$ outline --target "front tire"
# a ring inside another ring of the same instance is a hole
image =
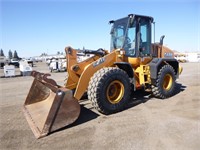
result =
[[[126,72],[118,68],[114,67],[109,67],[107,68],[103,68],[96,72],[91,79],[89,83],[88,92],[88,99],[91,100],[93,106],[100,112],[104,114],[110,114],[123,110],[128,102],[130,98],[131,85],[130,84],[129,78]]]
[[[172,66],[168,65],[164,65],[160,70],[158,73],[158,74],[155,85],[152,85],[152,92],[155,97],[162,99],[170,97],[174,95],[175,93],[175,88],[176,84],[175,79],[176,81],[175,72]]]

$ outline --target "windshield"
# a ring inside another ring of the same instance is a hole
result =
[[[151,28],[152,18],[142,16],[138,16],[130,17],[131,16],[124,18],[114,21],[113,20],[113,25],[111,31],[111,51],[115,49],[124,49],[125,53],[126,56],[131,57],[135,57],[139,55],[142,56],[146,56],[150,54],[151,46]]]
[[[118,19],[120,20],[115,21],[111,30],[111,52],[113,49],[122,48],[123,48],[125,39],[126,31],[127,33],[127,29],[129,22],[128,24],[129,20],[129,17],[125,17],[127,18]]]

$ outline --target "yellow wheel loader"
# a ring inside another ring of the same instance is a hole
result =
[[[65,47],[67,63],[67,74],[68,74],[63,87],[58,85],[53,79],[48,78],[49,74],[45,74],[34,71],[32,73],[34,80],[31,88],[25,102],[23,109],[27,120],[33,132],[37,138],[45,136],[54,131],[73,123],[78,117],[80,113],[80,106],[78,102],[85,93],[87,93],[89,99],[94,107],[100,112],[104,114],[110,114],[123,110],[129,101],[132,89],[135,90],[142,88],[151,92],[156,97],[162,99],[174,96],[176,83],[175,82],[182,70],[182,67],[179,67],[179,62],[174,57],[173,51],[163,45],[163,40],[164,36],[162,36],[159,43],[151,43],[153,18],[152,17],[131,14],[121,19],[109,21],[112,25],[111,32],[111,48],[110,52],[102,49],[95,50],[81,50],[86,54],[93,54],[93,56],[81,62],[77,62],[77,50],[70,47]]]

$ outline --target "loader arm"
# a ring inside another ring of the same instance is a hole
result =
[[[114,66],[114,62],[116,62],[116,53],[114,52],[111,53],[105,56],[100,58],[89,65],[85,68],[81,76],[80,77],[76,90],[74,96],[76,99],[80,100],[80,99],[86,90],[89,84],[90,79],[93,75],[96,72],[100,69],[104,67],[109,67]]]
[[[101,57],[97,56],[96,55],[83,61],[79,63],[78,64],[77,57],[77,50],[74,49],[70,47],[66,47],[65,49],[67,62],[67,70],[68,76],[66,80],[65,87],[68,89],[75,89],[78,83],[80,77],[82,73],[83,72],[85,67]]]
[[[109,67],[114,66],[114,63],[118,61],[122,61],[122,58],[117,57],[120,55],[120,51],[115,50],[110,53],[105,53],[107,54],[103,57],[99,56],[100,55],[95,55],[92,57],[82,62],[78,63],[77,60],[77,50],[70,48],[72,47],[68,47],[64,50],[66,51],[67,63],[67,71],[69,76],[65,85],[66,88],[71,89],[75,89],[74,97],[78,100],[79,100],[87,89],[90,79],[93,75],[95,72],[104,67]]]

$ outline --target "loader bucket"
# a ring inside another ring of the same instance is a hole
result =
[[[52,79],[47,78],[47,76],[51,76],[48,74],[44,74],[34,71],[33,70],[32,75],[34,78],[31,88],[24,104],[23,109],[26,119],[36,138],[40,138],[45,136],[52,132],[75,122],[78,117],[80,113],[80,106],[78,102],[73,96],[72,91],[62,87],[58,86],[54,80]]]

